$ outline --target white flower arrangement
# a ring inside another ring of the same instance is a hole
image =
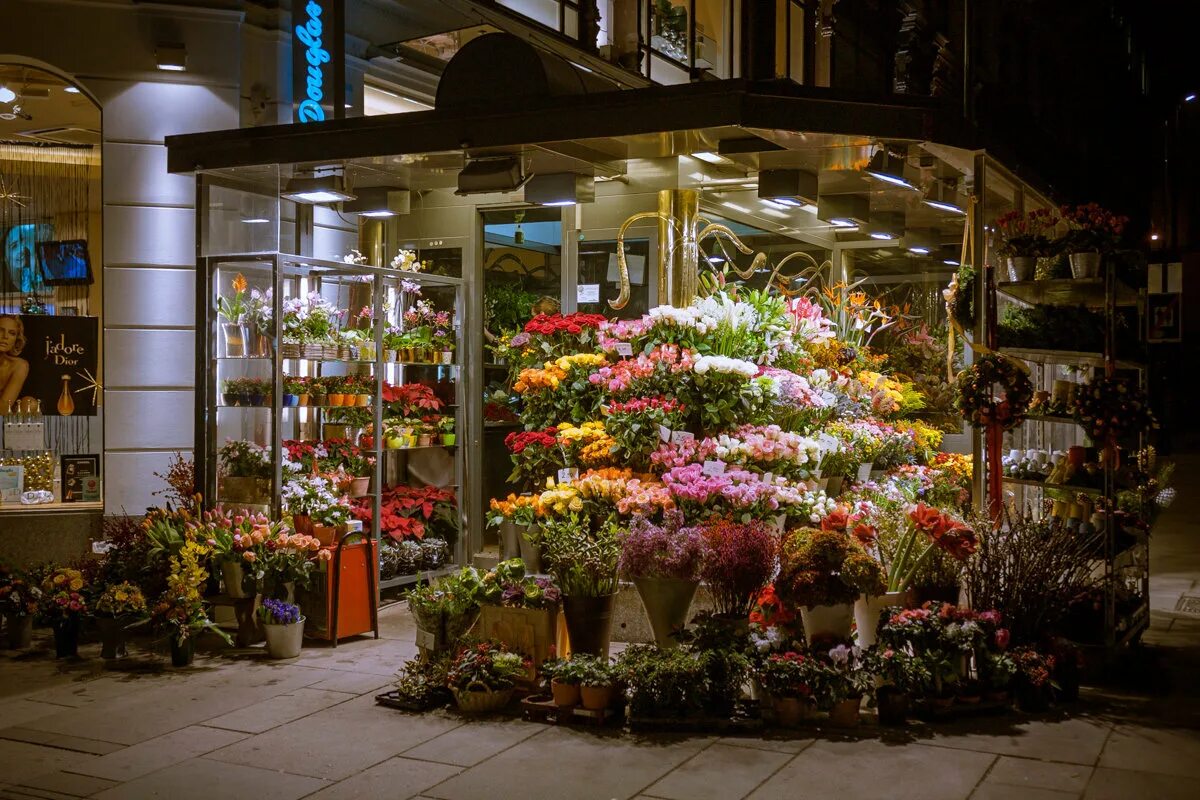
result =
[[[721,356],[714,356],[704,355],[697,358],[692,369],[696,374],[703,375],[711,371],[718,373],[739,375],[748,379],[752,379],[758,375],[759,369],[757,365],[749,361]]]
[[[401,249],[389,264],[394,269],[412,272],[420,272],[422,265],[418,260],[416,252],[411,250]]]
[[[352,249],[349,254],[345,255],[343,258],[343,263],[355,265],[365,265],[369,262],[366,256],[356,249]]]

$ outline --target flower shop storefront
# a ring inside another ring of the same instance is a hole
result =
[[[978,150],[928,141],[941,120],[922,107],[879,108],[763,92],[744,84],[605,94],[503,115],[452,109],[387,118],[176,137],[169,141],[171,169],[196,173],[199,215],[198,313],[205,322],[197,356],[212,367],[197,385],[197,483],[210,503],[315,537],[314,551],[345,557],[323,609],[336,626],[349,581],[363,598],[406,585],[422,652],[384,701],[415,709],[456,700],[465,712],[505,706],[519,688],[530,716],[607,719],[613,710],[647,728],[684,719],[858,722],[869,694],[882,721],[903,721],[911,708],[935,716],[1051,701],[1051,677],[1069,693],[1078,683],[1077,644],[1102,644],[1115,575],[1108,548],[1082,544],[1080,520],[1033,501],[987,516],[989,502],[1015,498],[996,477],[1004,433],[960,401],[993,321],[993,220],[1043,201]],[[309,257],[312,203],[360,214],[360,247],[339,262]],[[232,546],[233,582],[253,596],[252,562]],[[1038,575],[1014,577],[1004,567],[1040,553]],[[610,661],[610,641],[641,640]],[[545,679],[554,695],[530,694]]]

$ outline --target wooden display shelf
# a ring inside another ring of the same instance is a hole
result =
[[[1078,279],[1070,278],[1057,279],[999,282],[996,287],[999,294],[1026,305],[1045,305],[1102,307],[1106,301],[1105,283],[1103,277]],[[1135,306],[1139,299],[1138,292],[1117,280],[1114,294],[1116,306]]]
[[[1003,482],[1016,485],[1029,486],[1037,488],[1070,492],[1083,493],[1098,496],[1103,495],[1103,490],[1091,487],[1052,483],[1028,479],[1017,478],[1008,476],[1002,476]]]
[[[1076,364],[1094,367],[1104,367],[1105,359],[1102,353],[1092,352],[1002,346],[997,348],[1001,353],[1015,357],[1019,359],[1036,363],[1049,364]],[[1143,365],[1128,360],[1114,359],[1114,363],[1118,368],[1129,369],[1141,369]]]
[[[22,504],[18,501],[0,504],[0,514],[33,513],[40,513],[49,512],[54,513],[102,511],[104,507],[103,501],[75,502],[67,502],[55,501],[50,503],[34,504]]]

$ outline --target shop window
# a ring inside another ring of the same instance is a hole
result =
[[[650,294],[653,266],[650,257],[651,243],[649,239],[627,238],[624,243],[626,262],[630,278],[630,295],[628,303],[621,310],[613,310],[608,302],[616,299],[620,292],[619,269],[617,254],[618,243],[614,240],[602,241],[583,241],[579,243],[576,294],[576,307],[579,312],[604,314],[608,318],[637,319],[650,309]]]

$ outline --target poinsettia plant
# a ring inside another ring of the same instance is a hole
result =
[[[458,531],[456,496],[451,490],[432,486],[414,487],[399,485],[385,490],[381,500],[381,533],[398,542],[409,540],[422,540],[427,536],[434,536],[446,539],[452,538]],[[365,527],[371,525],[373,517],[370,498],[360,498],[353,501],[352,516],[364,522]]]
[[[443,407],[443,403],[429,386],[421,383],[408,383],[397,386],[385,382],[382,391],[382,399],[386,405],[386,415],[403,417],[418,416],[425,411],[439,411]]]

